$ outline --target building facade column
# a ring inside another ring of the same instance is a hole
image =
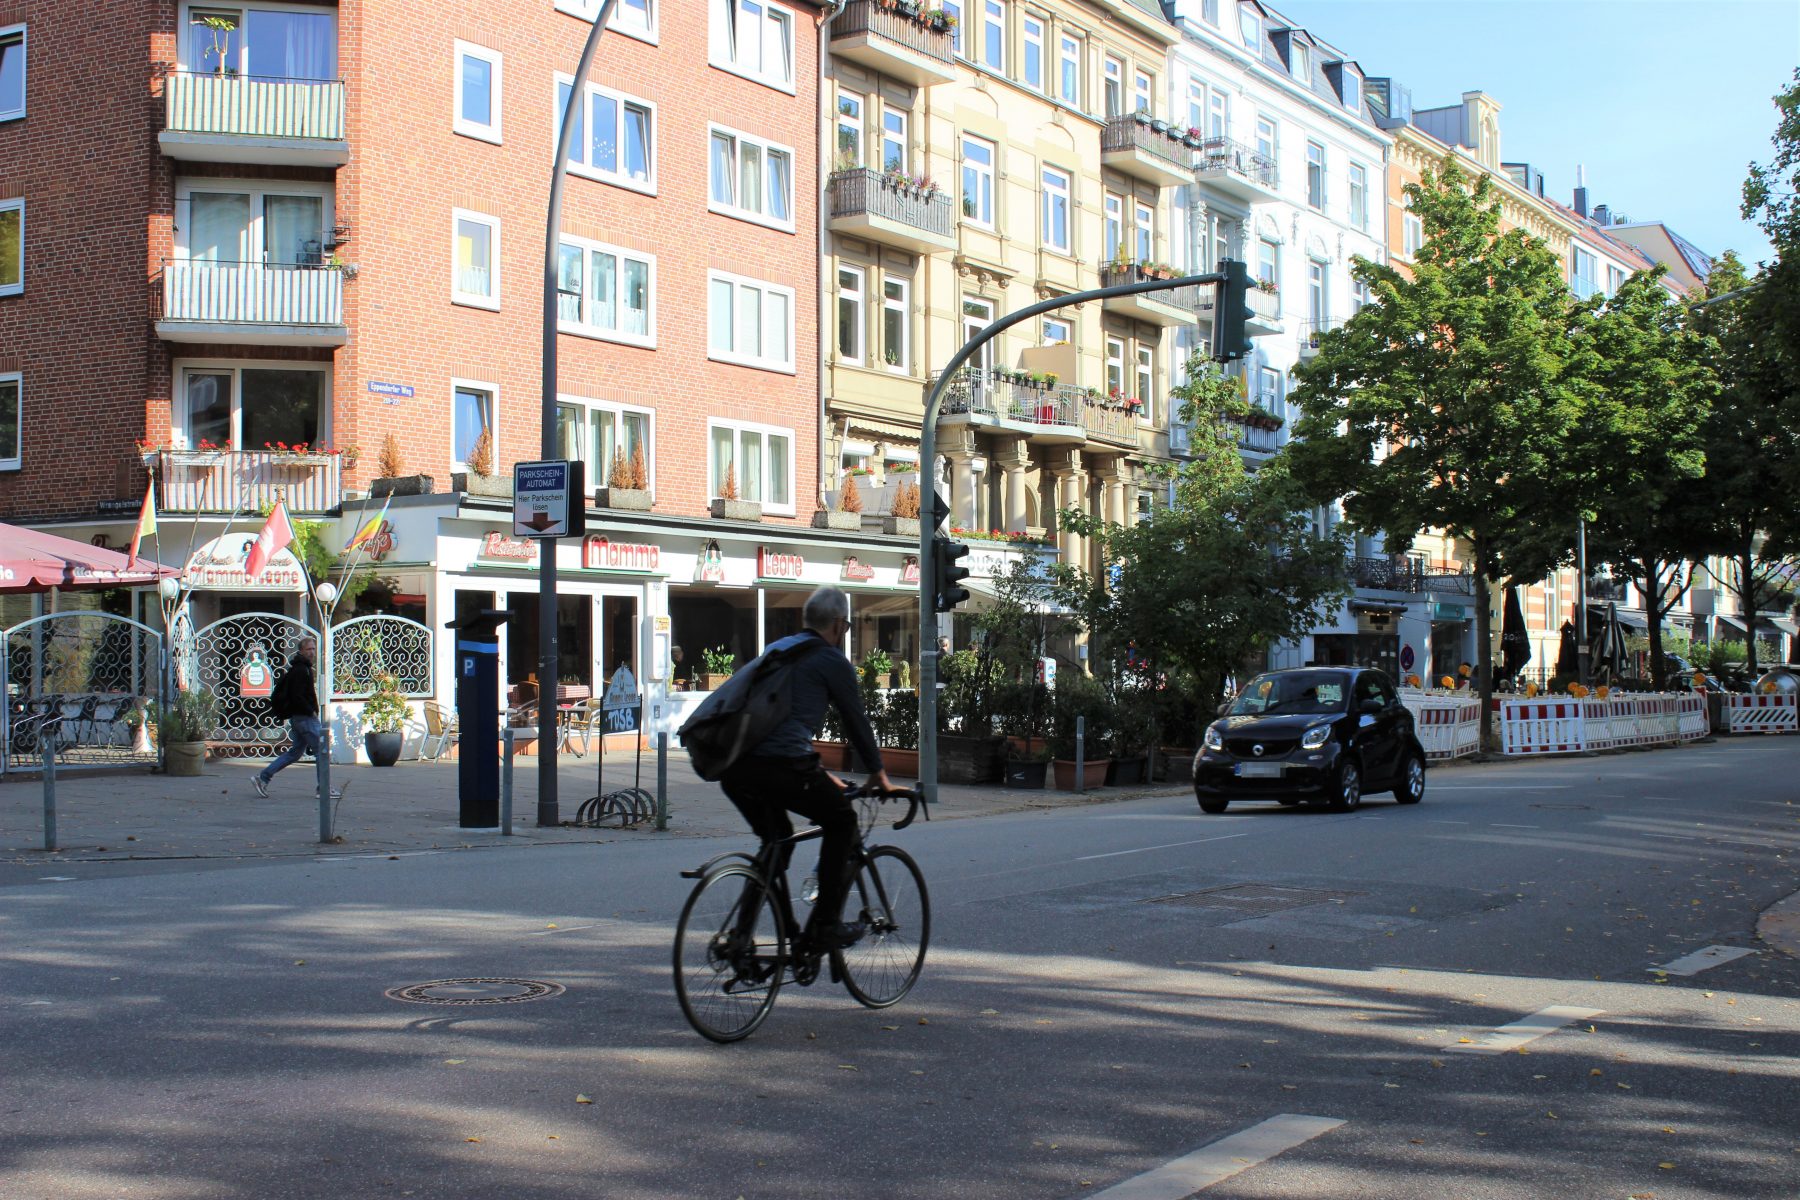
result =
[[[1086,568],[1086,539],[1063,526],[1060,516],[1062,509],[1086,509],[1088,474],[1083,467],[1082,451],[1070,448],[1056,470],[1057,518],[1057,542],[1063,563]]]
[[[1027,499],[1026,472],[1030,465],[1030,457],[1025,438],[1017,438],[1002,442],[991,460],[1003,474],[1003,507],[1000,524],[1007,532],[1025,532],[1029,522]]]
[[[975,528],[975,476],[973,465],[977,452],[977,440],[972,430],[965,426],[943,432],[940,447],[950,464],[950,496],[951,524],[964,529]]]

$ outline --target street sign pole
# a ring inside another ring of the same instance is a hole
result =
[[[553,162],[546,225],[542,303],[541,456],[552,460],[560,451],[557,423],[558,268],[563,191],[576,123],[573,117],[584,102],[584,89],[602,34],[614,11],[617,0],[603,0],[587,37],[561,118],[561,126]],[[539,649],[538,825],[551,827],[560,823],[557,777],[557,740],[554,727],[558,660],[556,538],[545,538],[540,548]],[[543,728],[547,702],[553,728]]]
[[[928,505],[937,504],[935,440],[936,423],[946,387],[983,345],[1007,329],[1039,315],[1065,307],[1117,297],[1197,285],[1225,284],[1227,270],[1166,280],[1147,280],[1053,297],[997,319],[964,344],[935,379],[926,403],[920,437],[921,500]],[[937,801],[937,691],[938,660],[935,601],[937,582],[932,541],[938,527],[934,521],[921,520],[919,554],[920,677],[919,786],[926,804]]]

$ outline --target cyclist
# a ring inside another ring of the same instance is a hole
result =
[[[873,768],[867,786],[882,793],[892,790],[858,690],[856,670],[840,647],[849,628],[849,598],[840,588],[823,585],[808,598],[802,611],[804,630],[767,647],[771,651],[814,644],[793,666],[788,718],[726,771],[720,781],[724,791],[764,843],[792,835],[791,811],[818,825],[822,831],[818,872],[819,894],[801,938],[801,947],[817,954],[845,948],[860,939],[865,931],[861,922],[841,922],[841,910],[849,885],[849,857],[857,829],[857,812],[843,794],[846,785],[823,769],[812,742],[822,727],[828,704],[836,706],[855,751]]]

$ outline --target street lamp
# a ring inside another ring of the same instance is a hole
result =
[[[318,826],[320,843],[330,843],[333,837],[332,824],[330,769],[332,720],[330,701],[333,689],[331,618],[339,593],[338,587],[327,579],[315,584],[313,592],[320,614],[319,679],[321,683],[320,723],[322,734],[316,763],[318,790]]]

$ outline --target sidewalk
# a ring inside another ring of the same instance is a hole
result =
[[[605,828],[537,827],[538,760],[515,759],[513,835],[458,828],[458,771],[455,764],[402,763],[390,768],[332,765],[331,786],[342,791],[332,829],[341,841],[329,846],[319,844],[315,773],[308,759],[276,776],[268,800],[257,797],[250,776],[263,764],[256,760],[209,762],[200,778],[176,778],[147,773],[95,774],[69,769],[59,771],[56,780],[58,851],[46,852],[42,848],[43,788],[41,780],[10,778],[0,785],[0,862],[22,864],[73,861],[309,857],[321,854],[397,853],[436,849],[609,842],[638,837],[747,835],[746,827],[717,785],[698,780],[682,752],[669,754],[669,830],[659,835],[650,823],[622,831],[612,822]],[[1145,785],[1079,794],[1053,791],[944,786],[930,817],[940,820],[1113,801],[1148,795],[1186,795],[1186,785]],[[567,822],[598,788],[594,758],[559,761],[559,814]],[[608,754],[604,780],[608,792],[634,784],[632,756]],[[639,787],[655,792],[655,754],[644,753]]]

